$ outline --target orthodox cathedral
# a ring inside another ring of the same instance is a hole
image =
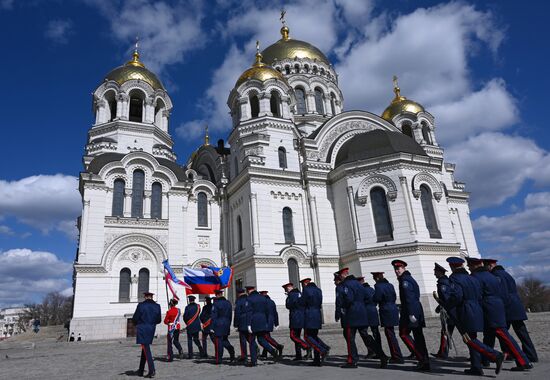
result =
[[[127,337],[134,333],[130,319],[144,291],[152,291],[165,313],[167,306],[167,291],[164,282],[162,260],[168,259],[177,276],[183,274],[183,267],[232,266],[234,274],[227,296],[233,301],[235,288],[251,284],[267,291],[277,304],[283,325],[288,317],[282,284],[309,277],[324,291],[324,322],[333,322],[334,298],[333,272],[346,265],[352,274],[369,278],[372,271],[385,271],[387,279],[397,285],[390,262],[397,257],[406,260],[420,287],[426,314],[435,308],[430,293],[437,287],[433,272],[434,261],[443,264],[448,256],[479,256],[469,214],[469,195],[454,177],[455,165],[444,161],[443,149],[437,144],[435,119],[423,106],[403,96],[394,77],[394,98],[380,116],[363,110],[344,111],[344,97],[338,85],[338,75],[324,53],[307,42],[294,39],[283,22],[280,39],[261,52],[257,49],[254,63],[237,78],[227,100],[233,125],[226,142],[209,143],[208,136],[184,163],[177,162],[169,127],[173,103],[158,77],[143,65],[136,48],[130,61],[108,73],[93,94],[95,121],[88,133],[79,187],[83,203],[77,256],[74,265],[74,312],[70,330],[84,340]]]

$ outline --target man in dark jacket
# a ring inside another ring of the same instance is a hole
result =
[[[454,325],[452,322],[453,318],[449,318],[446,313],[454,313],[454,309],[447,310],[443,310],[438,306],[435,312],[440,314],[441,329],[440,344],[438,352],[431,355],[437,358],[444,359],[448,358],[450,342],[454,329]],[[434,270],[434,275],[437,279],[437,292],[439,299],[445,302],[449,298],[451,290],[451,284],[449,279],[446,274],[447,270],[439,264],[435,263]]]
[[[369,354],[368,352],[367,358],[374,358],[381,359],[383,356],[387,362],[387,357],[383,351],[379,329],[380,322],[378,312],[375,300],[374,302],[375,289],[370,286],[368,282],[365,282],[364,277],[358,277],[359,283],[363,286],[365,293],[365,301],[367,316],[368,327],[372,333],[372,337],[366,334],[366,330],[362,337],[368,348]]]
[[[204,358],[208,356],[207,351],[207,342],[209,336],[213,344],[215,344],[214,334],[211,327],[212,319],[211,320],[212,304],[212,298],[209,296],[205,296],[205,303],[200,314],[200,318],[202,330],[202,346],[204,354]]]
[[[238,359],[239,362],[245,362],[247,356],[248,334],[249,336],[248,328],[246,310],[246,301],[247,297],[246,293],[244,289],[238,288],[236,290],[237,298],[235,304],[233,323],[234,329],[235,327],[239,334],[240,352],[240,356]]]
[[[502,289],[509,296],[504,298],[507,324],[508,331],[511,325],[522,344],[522,349],[531,362],[538,362],[538,356],[524,321],[528,319],[522,302],[517,291],[517,286],[514,279],[502,266],[497,264],[497,260],[493,259],[484,259],[483,262],[490,272],[501,280]]]
[[[318,336],[318,332],[322,325],[322,292],[311,280],[311,278],[305,278],[300,281],[303,289],[302,293],[301,302],[304,307],[305,322],[304,323],[305,332],[304,337],[306,342],[311,346],[314,351],[314,359],[311,365],[316,366],[321,366],[323,361],[328,354],[330,347],[323,342]]]
[[[161,323],[161,307],[153,299],[153,293],[148,292],[144,292],[144,301],[139,303],[132,318],[133,322],[136,326],[136,343],[141,345],[142,350],[139,368],[136,375],[143,376],[146,361],[149,369],[147,377],[151,378],[155,376],[155,368],[150,346],[155,335],[156,325]]]
[[[391,355],[389,362],[392,363],[402,364],[404,362],[400,348],[395,333],[394,327],[399,325],[399,311],[396,304],[396,298],[397,298],[394,287],[388,280],[384,278],[384,272],[371,272],[372,275],[375,282],[374,288],[375,292],[373,300],[378,304],[379,313],[381,326],[383,326],[385,335],[387,339]]]
[[[268,300],[257,292],[254,286],[247,286],[248,295],[246,301],[245,307],[247,320],[247,328],[249,333],[248,337],[251,361],[248,366],[256,366],[257,362],[257,350],[256,339],[261,346],[265,349],[277,360],[280,360],[276,350],[272,348],[266,340],[264,336],[268,328],[269,308]]]
[[[512,354],[516,362],[517,366],[511,369],[513,371],[524,371],[532,368],[532,365],[515,340],[509,333],[507,328],[505,308],[501,293],[503,292],[501,281],[493,275],[484,267],[481,259],[475,258],[468,258],[467,263],[472,275],[479,281],[482,291],[482,306],[484,314],[484,334],[491,336],[497,336],[501,343],[502,347]],[[486,341],[484,336],[484,343]]]
[[[288,283],[282,286],[287,296],[285,304],[286,307],[289,311],[289,321],[290,337],[295,345],[295,361],[302,360],[302,350],[307,350],[306,359],[310,357],[311,353],[311,349],[305,341],[301,339],[301,331],[304,327],[305,310],[303,305],[301,303],[301,292],[295,288],[293,283]]]
[[[279,323],[278,313],[275,302],[268,296],[268,291],[260,291],[261,295],[267,298],[269,306],[269,311],[267,331],[264,335],[264,337],[267,341],[273,348],[277,350],[279,357],[283,357],[282,356],[284,345],[278,343],[271,335],[274,329],[278,329]],[[261,355],[262,359],[267,358],[267,351],[264,349]]]
[[[216,290],[215,293],[216,297],[213,304],[212,311],[212,329],[215,336],[215,352],[216,364],[221,364],[222,362],[223,352],[224,348],[229,352],[230,358],[230,362],[234,362],[235,358],[235,351],[228,339],[230,332],[232,313],[232,305],[223,295],[223,290]]]
[[[183,318],[186,325],[188,349],[188,359],[193,359],[193,341],[199,350],[200,357],[206,357],[199,338],[199,332],[201,331],[200,312],[201,307],[197,304],[195,302],[196,297],[192,295],[188,296],[189,303],[185,308]]]
[[[402,260],[393,260],[391,263],[397,276],[399,283],[399,290],[401,306],[399,325],[400,336],[404,342],[415,355],[418,360],[417,370],[426,371],[430,371],[430,363],[423,331],[425,324],[423,309],[420,300],[420,291],[417,283],[407,269],[407,263]],[[415,339],[410,338],[411,330]]]

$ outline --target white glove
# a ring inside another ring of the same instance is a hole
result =
[[[253,332],[251,326],[248,326],[248,331],[251,335]]]
[[[411,323],[416,323],[417,321],[417,320],[414,315],[409,315],[409,319]]]
[[[274,326],[274,329],[277,330],[279,329],[279,326]]]

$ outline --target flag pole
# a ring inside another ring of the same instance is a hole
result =
[[[167,280],[166,273],[166,269],[165,267],[163,271],[164,275],[165,287],[166,293],[167,305],[167,309],[169,306],[169,300],[168,291]]]

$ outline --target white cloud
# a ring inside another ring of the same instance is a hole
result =
[[[56,175],[39,175],[27,177],[16,181],[10,181],[0,180],[0,216],[14,216],[19,222],[29,225],[47,233],[53,230],[58,230],[73,238],[76,236],[75,222],[81,211],[81,199],[78,189],[78,181],[76,177],[58,174]]]
[[[1,0],[0,3],[0,10],[9,10],[13,9],[13,6],[15,1],[13,0]]]
[[[10,236],[14,235],[14,233],[12,229],[8,226],[4,225],[0,225],[0,235],[6,235]]]
[[[33,251],[29,249],[12,249],[0,253],[0,306],[21,304],[39,301],[46,294],[53,291],[61,291],[67,289],[70,285],[69,276],[72,270],[72,264],[61,261],[54,253],[39,251]]]
[[[71,19],[62,20],[52,20],[48,22],[45,33],[46,38],[58,44],[67,44],[69,37],[74,31],[73,23]]]

